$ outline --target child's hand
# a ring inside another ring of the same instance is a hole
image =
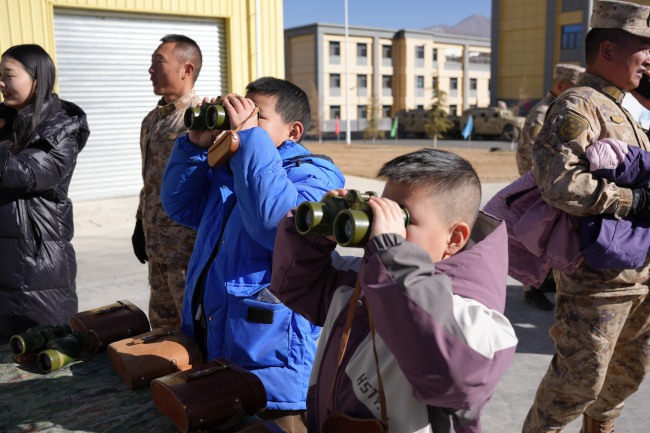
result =
[[[371,225],[370,238],[385,233],[397,233],[406,239],[406,230],[404,222],[404,214],[400,206],[395,202],[389,199],[373,196],[369,199],[368,203],[373,212],[373,220]]]
[[[251,99],[232,93],[222,98],[222,105],[226,110],[230,123],[230,128],[234,130],[236,128],[241,124],[241,130],[249,129],[258,126],[258,120],[257,116],[250,117],[255,107],[255,103]]]
[[[348,191],[349,190],[341,188],[339,189],[331,190],[326,193],[325,195],[334,196],[345,197],[343,196],[347,195]]]

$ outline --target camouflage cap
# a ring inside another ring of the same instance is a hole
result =
[[[582,67],[577,65],[562,63],[555,65],[553,74],[553,78],[556,79],[560,78],[571,82],[575,85],[584,72],[586,70]]]
[[[594,1],[592,15],[590,21],[590,27],[595,28],[612,29],[616,28],[624,30],[632,34],[650,39],[650,6],[627,2],[607,0]]]

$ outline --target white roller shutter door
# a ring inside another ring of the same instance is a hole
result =
[[[167,34],[183,34],[195,40],[202,50],[203,66],[195,88],[198,96],[215,96],[227,93],[225,26],[224,20],[203,21],[163,18],[158,16],[124,15],[71,14],[66,11],[56,10],[54,20],[59,91],[61,98],[76,103],[87,113],[91,133],[87,145],[80,154],[70,188],[70,195],[73,200],[97,199],[138,194],[142,186],[140,149],[139,142],[141,121],[148,112],[154,108],[159,98],[153,94],[148,72],[152,53],[160,43],[160,38]]]

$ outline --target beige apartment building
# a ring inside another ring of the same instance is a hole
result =
[[[312,101],[316,131],[327,133],[335,131],[338,116],[340,130],[344,132],[349,115],[351,133],[360,132],[367,127],[373,104],[380,119],[380,129],[390,130],[392,116],[400,109],[431,108],[436,86],[447,95],[446,107],[451,116],[459,116],[465,108],[490,105],[489,90],[491,47],[489,38],[466,37],[419,30],[397,30],[348,26],[347,44],[344,25],[315,23],[310,25],[285,29],[285,62],[286,78],[304,89]]]

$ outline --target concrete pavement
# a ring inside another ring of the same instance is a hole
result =
[[[133,231],[138,200],[137,196],[95,201],[80,201],[74,203],[75,236],[73,242],[76,250],[78,265],[77,287],[80,311],[106,305],[121,299],[128,299],[147,313],[148,298],[147,265],[140,263],[133,254],[130,237]],[[507,293],[506,314],[517,332],[519,343],[514,361],[482,415],[484,433],[515,433],[521,431],[521,425],[533,399],[538,383],[548,366],[553,350],[548,332],[553,320],[553,313],[534,309],[524,302],[521,284],[509,278]],[[646,380],[638,392],[627,401],[622,417],[617,422],[616,433],[644,433],[648,431],[650,391],[650,381]],[[349,189],[382,191],[384,183],[376,180],[347,176]],[[505,184],[485,184],[483,195],[484,203]],[[580,427],[578,420],[566,428],[564,433],[579,433]],[[360,249],[347,248],[342,250],[342,254],[359,255]]]

